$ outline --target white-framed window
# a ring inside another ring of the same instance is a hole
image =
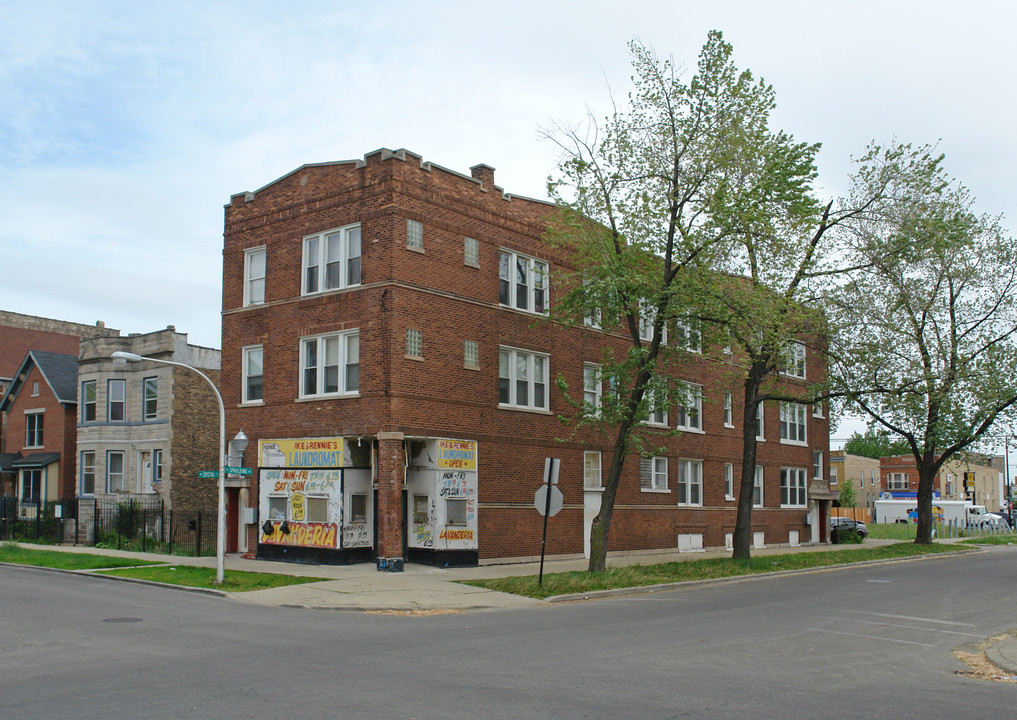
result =
[[[464,340],[464,367],[474,369],[479,369],[479,346],[477,342],[472,340]]]
[[[640,465],[640,483],[641,491],[654,492],[666,492],[668,489],[668,458],[660,456],[656,456],[648,458],[641,458]]]
[[[815,418],[824,418],[823,402],[817,402],[812,405],[812,416]]]
[[[359,331],[349,331],[305,338],[300,341],[300,365],[301,369],[300,392],[301,398],[355,394],[359,392]]]
[[[242,353],[243,393],[242,403],[254,403],[263,401],[263,345],[244,347]]]
[[[676,321],[675,343],[678,348],[695,353],[702,353],[702,334],[693,321],[680,319]]]
[[[584,451],[584,488],[589,489],[599,489],[603,488],[602,479],[601,453],[598,451]]]
[[[830,485],[836,485],[838,482],[838,466],[831,464],[830,473]]]
[[[40,384],[38,380],[33,381],[32,390],[32,397],[38,397],[40,393]]]
[[[479,243],[477,239],[469,237],[464,237],[464,263],[469,266],[478,267],[480,266],[480,262]]]
[[[876,485],[875,480],[875,471],[874,469],[870,471],[870,486],[874,486]],[[864,486],[864,470],[863,473],[863,483],[862,483]]]
[[[413,249],[423,250],[423,226],[421,222],[416,220],[407,219],[407,247]]]
[[[161,482],[163,478],[163,452],[160,448],[153,450],[153,461],[152,476],[153,482]]]
[[[640,301],[639,308],[639,336],[641,340],[649,342],[653,340],[654,325],[656,317],[654,309],[645,301]],[[667,327],[665,324],[662,328],[661,339],[661,345],[666,344],[668,339]]]
[[[909,486],[909,475],[905,472],[890,472],[887,477],[887,486],[888,490],[907,490]]]
[[[765,441],[764,422],[764,404],[761,400],[757,405],[756,410],[756,433],[757,431],[756,440],[759,441]]]
[[[501,250],[499,261],[499,301],[501,305],[533,313],[544,313],[547,309],[547,290],[548,264],[543,261],[507,250]]]
[[[361,229],[359,223],[305,237],[303,241],[303,257],[302,296],[359,285],[361,281]]]
[[[803,445],[807,443],[806,430],[806,406],[796,403],[781,402],[780,407],[780,440],[784,443]]]
[[[734,479],[733,463],[725,463],[724,466],[725,500],[735,500],[733,489]]]
[[[793,341],[788,349],[783,370],[785,374],[791,377],[802,379],[806,379],[806,347],[802,342]]]
[[[646,390],[647,406],[647,418],[646,423],[650,425],[665,427],[669,427],[669,420],[667,410],[666,396],[663,390],[658,388],[651,388]]]
[[[585,301],[587,308],[584,313],[583,324],[587,327],[595,329],[601,329],[601,319],[602,317],[600,308],[593,303],[595,297],[587,290],[584,294]],[[583,282],[584,288],[588,288],[592,284],[590,280],[584,278]]]
[[[97,395],[96,390],[96,380],[88,380],[81,383],[82,422],[92,422],[96,420]]]
[[[764,507],[764,470],[763,466],[757,465],[755,469],[753,483],[753,507]]]
[[[702,505],[702,460],[680,459],[677,464],[677,504]]]
[[[263,245],[262,247],[246,250],[244,257],[244,287],[243,304],[246,306],[265,303],[265,287],[267,250]]]
[[[676,412],[677,416],[676,427],[686,431],[702,432],[702,386],[682,382],[679,386],[679,396],[676,400]]]
[[[414,358],[423,358],[422,351],[422,332],[418,329],[406,329],[406,356]]]
[[[25,444],[27,448],[42,447],[44,444],[43,430],[44,424],[44,412],[33,412],[25,414],[26,424],[26,439]]]
[[[106,464],[106,493],[112,493],[124,490],[124,451],[107,451]]]
[[[108,422],[123,422],[125,419],[125,407],[126,381],[122,379],[109,379],[107,385]]]
[[[731,392],[724,392],[723,409],[724,426],[728,428],[733,428],[733,397]]]
[[[158,381],[157,377],[149,377],[143,379],[143,421],[153,421],[157,419],[158,411]]]
[[[84,495],[93,495],[95,492],[95,451],[84,451],[80,453],[80,465],[79,494]]]
[[[805,468],[795,468],[781,467],[781,507],[803,507],[807,505],[806,494],[807,472]]]
[[[601,405],[602,390],[601,371],[599,365],[586,363],[583,368],[584,396],[584,404],[595,413],[599,413],[599,409]]]
[[[306,496],[306,522],[329,523],[328,500],[328,496],[312,495]]]
[[[430,501],[429,496],[415,494],[413,497],[413,524],[427,524],[429,521],[429,511]]]
[[[499,349],[499,369],[498,394],[500,406],[548,411],[549,401],[547,389],[549,370],[549,356],[533,352],[504,347]]]
[[[821,451],[813,450],[812,454],[813,460],[813,478],[819,480],[823,480],[824,453]]]

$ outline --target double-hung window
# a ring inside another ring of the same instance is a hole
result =
[[[784,373],[791,377],[802,379],[806,379],[806,347],[802,342],[793,341],[789,347],[785,361]]]
[[[677,407],[677,420],[676,427],[682,430],[700,432],[702,431],[702,386],[693,384],[681,383],[679,389],[679,396],[676,403]]]
[[[82,422],[92,422],[96,420],[96,380],[88,380],[81,383]]]
[[[677,485],[677,504],[702,505],[702,460],[678,460]]]
[[[106,476],[106,492],[112,493],[124,490],[124,451],[107,451]]]
[[[728,428],[733,428],[733,397],[731,392],[725,392],[724,395],[723,416],[724,420],[724,426]]]
[[[762,507],[764,504],[764,471],[763,466],[756,465],[753,482],[753,507]]]
[[[25,469],[21,471],[21,498],[22,502],[40,503],[43,499],[42,494],[42,477],[43,471],[40,469]]]
[[[781,471],[781,507],[806,507],[806,468],[791,468],[783,467]]]
[[[153,421],[157,419],[158,399],[158,379],[155,377],[143,378],[143,419],[146,421]]]
[[[759,401],[756,408],[756,441],[765,441],[764,426],[764,405],[762,401]]]
[[[243,390],[242,402],[247,403],[261,402],[263,398],[263,345],[244,347],[242,356]]]
[[[888,490],[907,490],[909,486],[909,480],[908,473],[889,473],[888,476],[887,486]],[[863,475],[863,484],[864,482],[864,473]]]
[[[548,264],[543,261],[507,250],[501,250],[499,262],[499,301],[501,305],[533,313],[544,313],[547,309],[547,290]]]
[[[734,500],[734,494],[733,490],[734,484],[734,480],[733,463],[725,463],[724,468],[725,496],[725,500]]]
[[[655,309],[646,301],[640,301],[639,310],[639,335],[641,340],[651,342],[653,338],[654,328],[656,317]],[[668,339],[667,326],[662,326],[661,344],[666,344]]]
[[[305,237],[303,247],[303,266],[302,294],[307,295],[359,285],[361,281],[361,229],[359,223],[318,234]]]
[[[792,444],[806,444],[806,406],[796,403],[782,403],[780,405],[780,436],[781,442]]]
[[[587,489],[602,489],[601,455],[600,451],[584,451],[584,487]]]
[[[813,457],[813,478],[819,480],[823,479],[824,453],[821,451],[814,450],[812,453]]]
[[[646,391],[647,403],[647,424],[666,427],[670,425],[667,410],[666,394],[662,388],[651,388]]]
[[[500,348],[499,353],[499,371],[498,390],[499,406],[539,410],[549,410],[547,389],[549,370],[549,359],[547,355],[511,348]]]
[[[649,458],[641,458],[640,465],[640,486],[642,491],[647,491],[666,492],[668,488],[668,460],[666,457],[657,456]]]
[[[695,326],[694,321],[679,319],[676,323],[675,341],[678,348],[695,353],[702,353],[702,332]]]
[[[125,407],[126,381],[122,379],[109,379],[107,389],[108,421],[113,422],[123,422],[125,419]]]
[[[583,322],[586,327],[597,329],[601,329],[601,319],[602,317],[600,308],[597,304],[597,296],[589,290],[592,284],[589,280],[583,280],[584,292],[584,304],[586,308],[584,312]]]
[[[26,424],[26,439],[25,443],[26,447],[42,447],[44,443],[43,436],[44,414],[40,412],[34,412],[25,414]]]
[[[243,302],[245,306],[265,303],[266,256],[267,252],[265,246],[245,251],[244,264],[244,293]]]
[[[300,365],[301,369],[300,396],[302,398],[355,394],[359,392],[359,331],[353,331],[302,338],[300,348]]]
[[[82,451],[80,457],[80,471],[79,494],[84,495],[93,495],[95,492],[95,451]]]
[[[589,412],[598,414],[601,405],[602,389],[602,384],[599,365],[591,364],[584,364],[583,371],[584,393],[584,404]]]

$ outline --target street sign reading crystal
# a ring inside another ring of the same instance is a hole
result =
[[[199,479],[203,479],[218,478],[219,474],[218,471],[199,471],[198,476]]]

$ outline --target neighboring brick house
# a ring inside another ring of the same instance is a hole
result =
[[[564,509],[548,523],[548,554],[580,556],[588,551],[589,525],[599,508],[603,477],[611,461],[611,438],[570,438],[557,416],[572,410],[554,383],[559,374],[594,400],[608,389],[596,371],[603,347],[625,348],[625,337],[595,328],[569,328],[541,318],[555,298],[555,277],[563,262],[542,240],[554,205],[502,193],[489,166],[476,165],[469,177],[423,161],[414,153],[381,149],[356,160],[303,166],[257,191],[234,195],[225,209],[223,297],[223,392],[230,438],[241,428],[252,440],[246,464],[259,468],[250,482],[249,548],[260,557],[335,562],[375,559],[380,569],[398,568],[404,558],[443,565],[540,555],[542,523],[533,503],[547,457],[560,458]],[[653,419],[663,451],[655,457],[627,459],[613,517],[610,551],[729,547],[737,513],[733,487],[740,475],[742,398],[738,358],[717,348],[691,347],[679,376],[694,391],[686,406],[662,409]],[[827,483],[829,424],[822,407],[766,404],[759,447],[758,504],[752,515],[756,546],[827,540],[823,530],[832,497]],[[799,345],[790,385],[824,377],[821,357]]]
[[[4,487],[4,495],[10,491],[21,503],[53,502],[74,496],[74,472],[77,356],[30,349],[13,375],[13,379],[0,402],[0,409],[7,418],[4,446],[0,450],[7,454],[7,466],[12,477],[13,487]]]
[[[986,464],[984,459],[978,456],[963,456],[949,461],[942,466],[933,483],[934,498],[944,500],[971,500],[976,504],[985,506],[987,511],[998,512],[1004,499],[1002,475],[997,469]],[[919,477],[915,459],[908,454],[881,458],[880,465],[882,490],[897,498],[916,497]]]
[[[152,362],[124,363],[110,359],[114,351],[124,351],[199,368],[218,387],[220,371],[220,351],[188,344],[187,335],[170,326],[164,330],[121,337],[100,337],[82,341],[78,363],[77,474],[77,497],[126,499],[131,497],[162,500],[166,510],[216,509],[217,502],[217,480],[197,478],[200,471],[218,470],[219,426],[219,407],[213,391],[203,379],[191,370]]]
[[[830,482],[831,490],[840,491],[844,484],[850,482],[855,490],[856,508],[866,508],[871,513],[875,502],[882,491],[880,461],[876,459],[847,453],[841,449],[830,452]]]

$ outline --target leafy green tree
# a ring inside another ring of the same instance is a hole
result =
[[[844,478],[838,493],[838,501],[841,507],[855,507],[857,503],[857,498],[854,486],[854,481],[849,478]]]
[[[1013,431],[1017,387],[1017,243],[1004,233],[997,218],[975,214],[970,193],[946,173],[934,149],[901,147],[914,161],[906,182],[895,183],[890,189],[891,203],[867,216],[854,230],[851,251],[859,268],[836,296],[829,313],[835,325],[832,372],[833,391],[846,397],[851,407],[867,415],[875,424],[905,442],[918,467],[918,518],[915,543],[932,542],[932,484],[941,466],[969,447],[976,447],[998,423]],[[874,176],[861,173],[851,192],[865,194]]]
[[[876,459],[897,455],[910,454],[910,448],[906,441],[898,437],[893,436],[887,429],[869,426],[864,433],[854,432],[850,438],[843,444],[843,449],[846,453]]]

